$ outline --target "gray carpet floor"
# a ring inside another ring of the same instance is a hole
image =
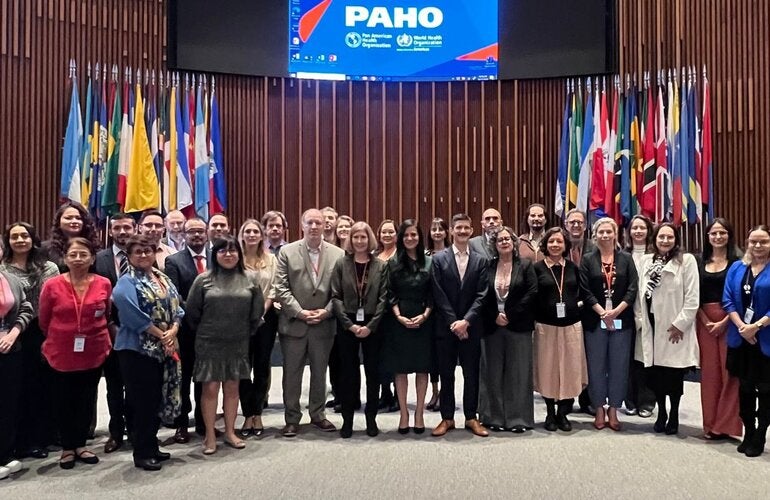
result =
[[[100,387],[99,416],[96,440],[91,445],[102,461],[94,467],[78,463],[71,471],[60,470],[56,451],[46,460],[24,460],[25,470],[0,483],[0,499],[125,498],[249,498],[326,499],[373,498],[423,499],[486,498],[601,498],[642,499],[655,498],[744,499],[767,498],[770,493],[770,452],[750,460],[735,451],[737,442],[706,442],[701,437],[699,384],[687,382],[682,403],[680,433],[676,438],[652,433],[653,420],[623,415],[624,431],[594,430],[588,415],[572,415],[575,430],[569,434],[545,432],[540,425],[546,412],[540,398],[536,396],[536,430],[520,435],[498,432],[487,438],[475,437],[461,428],[442,438],[432,438],[427,430],[423,436],[397,434],[398,413],[381,414],[377,419],[382,432],[376,439],[365,436],[363,413],[357,413],[354,438],[342,441],[336,433],[324,433],[304,424],[298,437],[285,440],[277,432],[283,424],[280,384],[281,368],[274,368],[269,407],[265,412],[266,435],[248,440],[246,450],[234,450],[221,445],[214,456],[203,456],[199,437],[186,445],[171,444],[164,448],[173,455],[160,472],[145,472],[133,467],[131,453],[126,449],[106,456],[103,452],[108,417],[102,383]],[[426,426],[435,426],[440,420],[438,413],[426,413]],[[161,429],[160,438],[167,441],[174,433],[170,429]],[[328,418],[339,426],[341,416],[331,413]],[[462,424],[462,411],[457,409],[458,424]],[[458,389],[463,380],[458,369]]]

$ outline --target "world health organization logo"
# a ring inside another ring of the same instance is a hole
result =
[[[351,48],[356,48],[360,46],[362,42],[362,38],[360,34],[356,32],[349,32],[345,37],[345,43]]]
[[[399,35],[396,40],[398,45],[401,47],[406,47],[411,46],[413,41],[413,37],[406,33],[402,33],[404,34]]]

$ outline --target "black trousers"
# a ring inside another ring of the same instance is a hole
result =
[[[125,385],[127,405],[132,416],[133,422],[132,432],[129,436],[133,446],[133,458],[138,459],[146,459],[155,457],[159,451],[157,439],[157,435],[160,424],[159,412],[162,399],[163,370],[161,363],[149,357],[132,350],[118,351],[119,363]]]
[[[16,452],[25,453],[36,448],[44,448],[55,441],[55,433],[59,430],[54,428],[52,384],[51,382],[52,370],[41,354],[41,347],[45,338],[40,330],[36,317],[20,337],[22,344],[23,372],[23,379],[21,383],[21,397],[16,438]]]
[[[101,375],[101,367],[81,371],[63,372],[53,369],[54,405],[59,426],[62,449],[71,450],[85,446],[95,407],[95,401],[99,379]]]
[[[479,379],[479,367],[481,351],[480,335],[472,334],[465,340],[460,340],[453,333],[449,332],[436,338],[436,346],[438,357],[440,378],[442,384],[440,396],[440,408],[442,419],[453,420],[455,411],[455,371],[458,361],[463,371],[464,382],[463,395],[463,409],[466,420],[477,418]]]
[[[643,363],[633,359],[633,352],[629,370],[628,395],[626,399],[626,407],[629,409],[635,409],[652,411],[656,406],[655,395],[647,385],[646,376],[646,372]]]
[[[278,315],[273,307],[265,315],[265,321],[250,340],[249,347],[249,357],[252,365],[253,379],[244,379],[240,381],[239,387],[240,401],[244,417],[261,416],[266,395],[271,372],[271,354],[275,344],[278,322]]]
[[[669,396],[683,396],[683,387],[684,377],[688,369],[684,368],[674,368],[654,365],[645,369],[646,378],[649,388],[655,393],[656,397]]]
[[[0,354],[0,402],[3,402],[0,406],[0,466],[4,465],[13,459],[16,434],[23,377],[23,355],[21,351]]]
[[[379,367],[382,342],[380,332],[373,332],[366,338],[358,338],[351,332],[346,330],[338,332],[335,339],[340,359],[340,365],[339,392],[337,396],[341,403],[343,417],[351,418],[360,398],[360,388],[361,380],[359,351],[363,352],[363,361],[366,380],[366,401],[365,414],[374,417],[377,413],[379,398]]]
[[[188,327],[182,326],[183,330],[179,336],[179,344],[182,372],[182,377],[180,389],[180,394],[182,406],[180,416],[175,419],[174,424],[176,428],[189,427],[189,413],[193,409],[190,397],[190,389],[192,382],[195,359],[195,335]],[[202,385],[200,383],[194,383],[193,395],[195,403],[195,409],[194,414],[196,431],[200,433],[205,433],[205,426],[202,418],[200,401],[201,399]]]
[[[132,418],[127,406],[125,396],[125,388],[119,362],[117,351],[112,351],[105,362],[103,370],[106,383],[108,408],[110,416],[109,427],[110,436],[114,439],[119,442],[123,441],[123,436],[127,429],[130,435],[132,428]]]

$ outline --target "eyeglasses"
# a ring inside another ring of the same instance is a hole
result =
[[[217,251],[218,256],[219,255],[225,255],[230,254],[237,255],[238,253],[237,249],[231,248],[222,248]]]
[[[762,246],[770,244],[770,240],[765,239],[767,240],[748,240],[748,246]]]
[[[567,221],[568,226],[569,225],[576,226],[580,226],[584,225],[584,221],[580,220],[573,220],[571,221]]]
[[[154,255],[156,251],[151,248],[136,248],[131,251],[131,254],[135,256],[141,256],[141,257]]]
[[[508,237],[505,237],[501,238],[497,238],[497,243],[505,243],[514,241],[511,239],[513,238]]]

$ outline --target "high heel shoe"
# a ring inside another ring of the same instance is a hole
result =
[[[593,425],[597,430],[603,430],[606,426],[606,418],[605,411],[603,407],[597,408],[595,417]]]
[[[399,427],[398,429],[398,433],[404,435],[408,434],[410,430],[410,427],[406,426],[408,427]]]
[[[439,403],[439,393],[434,393],[429,401],[426,405],[425,408],[432,411],[438,409]]]

